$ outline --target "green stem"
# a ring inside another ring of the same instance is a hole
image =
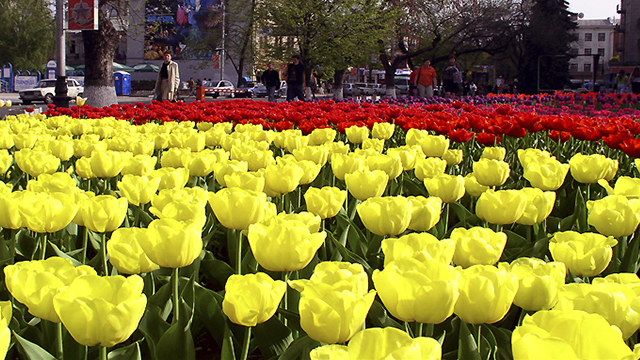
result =
[[[99,360],[107,360],[107,350],[109,350],[105,347],[100,346],[99,349]]]
[[[108,276],[109,275],[108,270],[107,256],[106,243],[106,234],[102,232],[101,241],[101,255],[102,265],[104,272],[104,276]]]
[[[414,335],[414,337],[421,337],[423,332],[423,323],[419,322],[417,322],[416,325],[416,331]]]
[[[289,307],[288,306],[288,294],[289,288],[288,283],[290,275],[290,271],[286,271],[284,272],[283,273],[283,280],[286,285],[287,283],[287,287],[284,294],[281,304],[281,308],[286,311]],[[282,319],[283,324],[286,326],[288,325],[288,320],[287,318],[283,316]]]
[[[480,325],[477,325],[477,349],[478,353],[482,358],[481,347],[482,338],[481,334],[482,324],[478,324]]]
[[[172,283],[172,300],[174,308],[173,309],[174,315],[173,319],[173,323],[179,322],[179,303],[180,299],[179,288],[179,268],[174,268],[173,270],[171,279]]]
[[[45,260],[46,256],[47,235],[47,233],[42,233],[40,234],[41,256],[41,260]]]
[[[245,335],[243,340],[243,344],[242,346],[240,360],[245,360],[248,358],[249,352],[251,333],[251,327],[245,327]]]
[[[63,360],[64,358],[63,343],[63,327],[62,323],[58,323],[56,324],[57,336],[57,356],[58,360]]]
[[[236,255],[236,272],[238,275],[242,275],[242,269],[241,271],[242,261],[242,249],[243,237],[242,230],[237,230],[238,234],[237,254]]]
[[[444,231],[442,237],[443,238],[445,238],[448,231],[449,215],[450,209],[450,205],[449,203],[445,203],[444,214],[445,215],[444,220]]]
[[[84,265],[86,264],[87,256],[88,237],[89,235],[88,231],[90,231],[85,227],[78,227],[82,229],[83,248],[82,249],[82,264]]]

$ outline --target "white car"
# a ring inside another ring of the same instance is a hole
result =
[[[354,85],[356,86],[362,95],[369,96],[375,95],[375,91],[372,86],[371,88],[370,85],[372,84],[362,83],[355,83]]]
[[[45,80],[41,80],[34,89],[20,90],[19,95],[23,105],[28,105],[35,101],[43,101],[47,104],[53,104],[54,100],[56,79],[49,79]],[[67,79],[67,85],[68,89],[67,94],[72,99],[83,95],[84,89],[76,79]]]

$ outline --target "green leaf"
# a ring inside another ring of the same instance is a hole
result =
[[[233,275],[235,272],[234,270],[228,263],[221,260],[211,259],[206,256],[201,265],[201,269],[203,273],[210,281],[214,281],[218,283],[223,288],[229,276]]]
[[[318,341],[312,339],[305,335],[300,337],[290,344],[288,348],[279,358],[279,360],[310,360],[309,354],[313,349],[321,345]]]
[[[221,346],[223,341],[224,331],[224,326],[226,323],[226,319],[222,312],[221,304],[223,300],[222,296],[215,292],[205,288],[196,283],[195,288],[195,294],[196,298],[195,305],[195,312],[197,317],[204,325],[216,342]]]
[[[48,242],[50,247],[52,247],[57,256],[70,260],[73,264],[75,267],[82,265],[82,263],[66,253],[60,250],[53,242],[49,241]],[[79,251],[77,250],[73,253],[78,253]]]
[[[377,327],[394,327],[403,330],[404,326],[389,316],[387,310],[377,298],[373,303],[367,317],[372,324]]]
[[[16,253],[20,255],[26,259],[31,259],[36,251],[38,243],[37,238],[30,236],[29,231],[23,229],[24,231],[20,230],[16,236]]]
[[[274,315],[272,318],[265,322],[254,327],[252,331],[261,353],[266,359],[277,355],[280,355],[286,350],[293,340],[291,330],[286,326]]]
[[[465,321],[460,321],[459,325],[458,354],[458,360],[482,360],[480,355],[478,351],[478,346],[476,340],[469,330],[469,325],[464,322]]]
[[[494,356],[496,360],[513,360],[511,341],[511,337],[512,335],[511,331],[505,328],[498,327],[494,325],[486,324],[485,327],[491,329],[492,334],[495,338],[497,349],[495,356]]]
[[[108,353],[108,360],[141,360],[142,358],[139,344],[140,343],[136,342],[132,344],[124,347],[119,348]]]
[[[230,328],[229,323],[225,323],[223,339],[223,343],[221,353],[221,359],[230,360],[236,360],[235,349],[235,343],[233,333]]]
[[[14,331],[13,334],[19,346],[19,352],[24,355],[27,359],[32,360],[56,360],[54,356],[53,356],[38,345],[27,340],[23,338]]]
[[[167,331],[161,337],[156,347],[156,358],[159,360],[174,360],[178,359],[185,360],[195,360],[195,348],[190,326],[192,319],[191,315],[192,311],[183,299],[179,307],[180,315],[179,320],[171,325]]]
[[[147,309],[138,327],[143,334],[150,351],[153,360],[157,359],[156,354],[156,347],[162,337],[168,330],[170,326],[163,318],[161,315],[161,308],[148,304]]]

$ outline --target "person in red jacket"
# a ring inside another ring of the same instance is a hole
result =
[[[437,75],[435,69],[431,65],[430,59],[425,59],[422,66],[419,68],[418,73],[416,77],[415,84],[417,85],[419,97],[423,98],[426,97],[433,97],[434,93],[434,87],[437,86]]]
[[[416,81],[418,73],[420,67],[416,66],[414,66],[412,72],[410,73],[409,80],[409,96],[417,96],[417,86]]]

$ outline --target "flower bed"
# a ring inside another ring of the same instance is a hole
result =
[[[103,108],[51,109],[45,114],[11,116],[0,123],[0,172],[6,175],[0,191],[2,238],[0,242],[6,288],[2,294],[0,328],[0,348],[12,356],[117,359],[263,358],[268,359],[443,359],[640,358],[640,349],[635,349],[640,324],[637,271],[640,267],[640,182],[637,178],[637,100],[636,96],[556,94],[547,96],[500,96],[438,103],[364,102],[273,103],[246,101],[135,104]]]

